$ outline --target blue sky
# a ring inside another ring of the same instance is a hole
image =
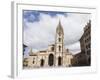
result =
[[[26,18],[28,22],[32,22],[39,21],[41,19],[39,17],[41,13],[49,15],[52,17],[54,17],[58,14],[62,15],[67,16],[67,13],[65,12],[58,12],[54,11],[56,12],[52,11],[42,11],[30,10],[23,10],[23,17],[25,20]],[[66,13],[66,14],[65,15],[65,13]]]
[[[31,47],[34,53],[35,52],[41,50],[46,50],[48,47],[48,45],[55,43],[55,39],[56,29],[59,22],[60,21],[62,26],[64,30],[64,43],[66,50],[67,48],[69,49],[71,53],[75,54],[79,52],[80,52],[80,45],[79,40],[83,33],[84,28],[88,21],[90,20],[91,16],[90,14],[71,13],[65,12],[44,11],[28,10],[23,10],[23,19],[24,35],[24,39],[23,44],[27,45],[28,47],[25,51],[26,56],[30,50]]]

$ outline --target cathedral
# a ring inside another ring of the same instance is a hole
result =
[[[68,67],[72,66],[71,63],[71,61],[73,57],[72,53],[68,52],[70,51],[64,47],[64,31],[60,21],[59,21],[58,25],[56,29],[55,42],[55,43],[47,46],[49,47],[45,50],[40,51],[36,52],[37,53],[32,52],[32,49],[30,50],[29,55],[27,59],[27,66],[25,67],[29,68],[33,68],[46,67],[61,67],[59,66],[64,67]]]

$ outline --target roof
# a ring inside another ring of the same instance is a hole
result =
[[[41,52],[46,52],[46,50],[40,50],[42,51],[38,51],[40,52],[43,53]]]
[[[29,54],[29,56],[37,56],[37,54]]]

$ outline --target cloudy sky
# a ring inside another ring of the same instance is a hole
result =
[[[47,49],[49,44],[53,44],[55,41],[55,39],[56,29],[59,21],[59,19],[64,30],[64,44],[65,48],[67,48],[74,54],[78,53],[79,51],[80,53],[80,45],[79,40],[81,37],[83,33],[83,29],[89,20],[90,18],[90,14],[78,13],[59,12],[49,11],[44,11],[28,10],[23,10],[23,20],[24,36],[23,34],[24,38],[23,44],[27,45],[29,47],[27,48],[26,49],[24,53],[27,55],[28,51],[29,53],[30,48],[32,48],[33,52],[40,51],[38,50],[43,50]]]

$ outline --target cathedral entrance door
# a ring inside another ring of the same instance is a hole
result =
[[[44,61],[45,60],[41,59],[41,65],[40,63],[41,67],[44,66]]]
[[[62,62],[61,64],[62,60],[60,56],[58,58],[58,66],[61,66],[62,64]]]
[[[48,64],[49,66],[53,66],[54,62],[54,55],[52,54],[49,55]]]

